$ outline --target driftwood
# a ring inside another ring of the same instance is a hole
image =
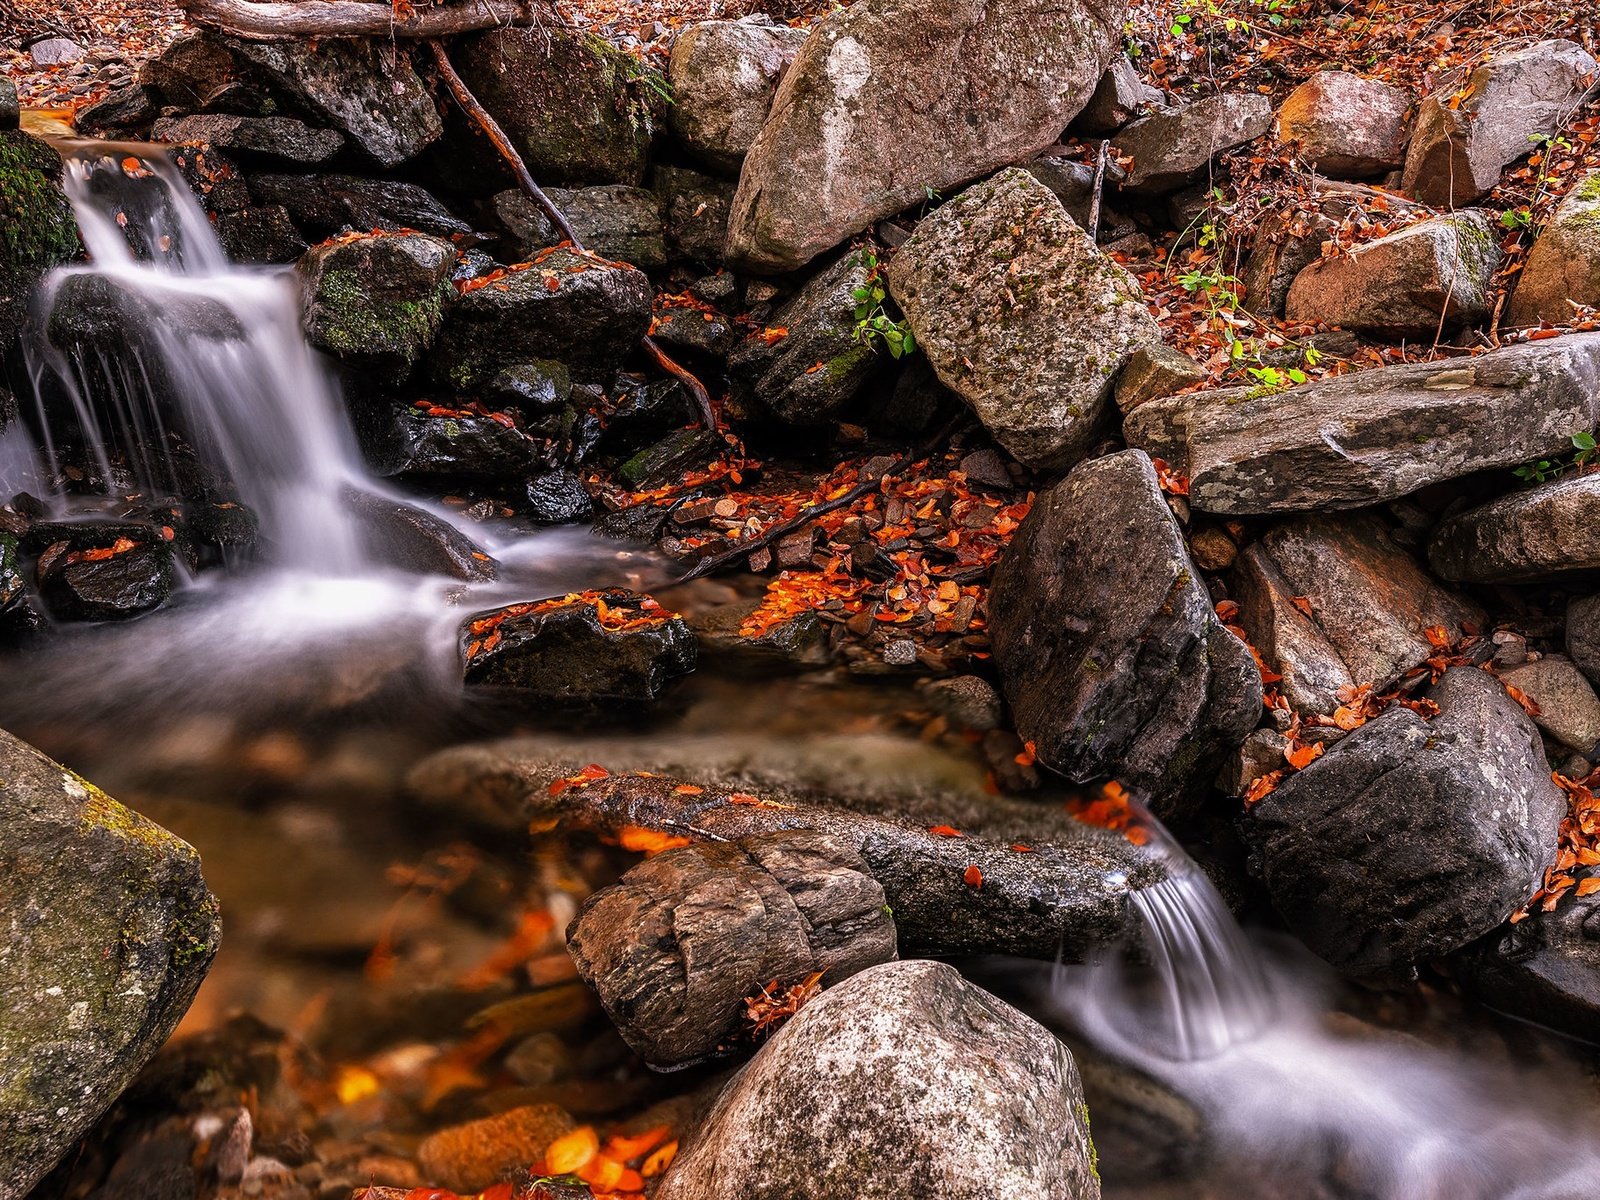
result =
[[[545,0],[474,0],[397,10],[395,5],[358,0],[181,0],[186,16],[196,24],[213,27],[244,38],[259,39],[295,37],[370,37],[427,39],[450,36],[489,28],[532,25],[550,10]]]

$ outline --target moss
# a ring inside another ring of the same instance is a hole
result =
[[[1094,1179],[1099,1182],[1101,1177],[1098,1168],[1098,1152],[1092,1134],[1089,1110],[1086,1102],[1081,1100],[1075,1106],[1082,1125],[1089,1158],[1089,1169]]]
[[[54,153],[25,134],[13,131],[0,133],[0,338],[20,319],[22,299],[44,272],[77,256],[79,241],[71,208],[56,180],[58,165]]]
[[[315,332],[323,347],[342,357],[357,358],[378,353],[398,353],[411,362],[429,341],[441,322],[446,284],[424,299],[383,300],[375,298],[363,281],[363,271],[353,267],[337,267],[323,272],[317,283]]]
[[[80,812],[81,819],[87,828],[107,831],[122,839],[138,843],[164,854],[183,844],[161,827],[122,805],[96,786],[71,771],[64,771],[70,792],[74,784],[83,791],[84,796]]]

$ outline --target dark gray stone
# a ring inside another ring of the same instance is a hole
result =
[[[152,140],[167,143],[196,143],[216,147],[244,161],[250,158],[276,159],[307,165],[320,164],[335,156],[344,144],[344,138],[337,130],[312,128],[301,121],[288,117],[252,117],[218,114],[196,114],[182,117],[157,119],[151,131]]]
[[[1135,194],[1156,195],[1174,191],[1199,179],[1218,155],[1258,138],[1272,127],[1273,107],[1270,98],[1255,93],[1220,93],[1181,107],[1160,109],[1123,128],[1115,138],[1118,149],[1135,160],[1122,189]]]
[[[497,574],[497,563],[451,524],[417,506],[392,497],[348,488],[344,497],[362,521],[361,538],[364,551],[370,559],[414,573],[438,575],[470,582],[492,580]]]
[[[563,524],[588,518],[592,512],[592,502],[581,478],[571,470],[559,469],[542,473],[529,478],[526,485],[527,511],[534,520],[542,524]]]
[[[716,265],[722,261],[734,188],[731,182],[681,168],[658,166],[652,175],[652,187],[661,200],[668,252],[671,260]]]
[[[457,255],[451,243],[425,234],[371,235],[325,243],[311,249],[298,263],[304,295],[303,322],[309,344],[351,365],[392,382],[406,378],[433,342],[455,293],[451,278]]]
[[[1600,476],[1579,473],[1517,491],[1448,519],[1439,526],[1429,545],[1429,561],[1434,571],[1446,579],[1479,582],[1556,578],[1572,572],[1600,567]],[[1573,427],[1588,430],[1592,424]]]
[[[591,252],[647,270],[659,269],[668,262],[660,200],[649,190],[621,185],[601,185],[573,190],[553,188],[546,192],[553,204],[564,214],[580,242]],[[557,244],[566,238],[526,194],[517,189],[496,194],[491,203],[495,218],[508,231],[511,240],[510,257],[517,261],[525,261],[543,248]]]
[[[326,238],[348,230],[358,231],[408,229],[444,238],[471,231],[469,226],[451,213],[441,202],[420,186],[404,182],[347,175],[297,175],[264,173],[250,175],[249,191],[258,204],[283,206],[303,233],[312,238]]]

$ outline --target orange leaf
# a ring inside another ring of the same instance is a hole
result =
[[[702,794],[705,789],[699,786],[691,784],[681,784],[673,788],[674,793],[682,795],[695,795]]]
[[[578,1128],[554,1140],[547,1149],[545,1155],[545,1167],[548,1173],[553,1175],[572,1174],[587,1166],[599,1153],[599,1139],[594,1127],[585,1125]]]
[[[951,826],[943,824],[929,827],[928,832],[936,836],[948,838],[959,838],[965,836],[961,831]]]
[[[975,889],[981,889],[983,882],[983,875],[981,869],[975,865],[968,865],[963,873],[963,881],[966,885]]]
[[[1286,758],[1291,767],[1298,771],[1303,769],[1322,754],[1325,748],[1322,743],[1292,743],[1286,752]]]
[[[1589,876],[1578,881],[1574,893],[1581,898],[1600,892],[1600,876]]]

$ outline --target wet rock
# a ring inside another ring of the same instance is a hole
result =
[[[923,694],[938,713],[960,728],[984,732],[999,728],[1004,714],[1003,703],[998,692],[988,681],[978,676],[967,675],[929,682],[923,690]]]
[[[240,263],[281,264],[295,261],[305,252],[306,245],[285,209],[280,206],[269,205],[216,214],[214,225],[218,238],[231,261]]]
[[[1124,55],[1112,60],[1084,108],[1072,122],[1072,129],[1081,133],[1098,136],[1107,136],[1117,132],[1137,116],[1143,108],[1160,102],[1161,93],[1144,83],[1132,62]]]
[[[463,1193],[483,1191],[543,1158],[550,1143],[577,1127],[569,1113],[550,1103],[516,1107],[500,1114],[441,1129],[424,1140],[417,1150],[418,1166],[431,1183]]]
[[[0,1009],[0,1174],[0,1194],[21,1197],[89,1130],[177,1026],[206,973],[220,936],[219,906],[201,878],[199,858],[190,847],[16,739],[0,732],[0,871],[7,883],[0,895],[0,923],[10,932],[0,951],[0,975],[6,982]]]
[[[1595,397],[1600,394],[1600,335],[1577,335],[1505,348],[1470,359],[1401,365],[1363,371],[1282,391],[1230,388],[1159,399],[1137,408],[1125,422],[1128,443],[1163,458],[1190,481],[1189,502],[1202,511],[1240,514],[1367,506],[1408,494],[1432,483],[1495,467],[1510,467],[1570,448],[1572,433],[1595,428]]]
[[[1600,567],[1600,476],[1575,474],[1512,493],[1443,521],[1428,546],[1431,569],[1446,579],[1477,582],[1496,582],[1557,577],[1575,571]],[[1592,420],[1573,424],[1572,431],[1591,429]]]
[[[1469,205],[1499,184],[1502,168],[1531,153],[1539,136],[1554,133],[1573,111],[1600,69],[1595,59],[1576,42],[1550,39],[1493,58],[1476,68],[1462,86],[1456,80],[1424,99],[1413,131],[1401,181],[1401,191],[1437,208]]]
[[[450,278],[456,259],[455,248],[447,241],[424,234],[376,234],[324,243],[310,250],[298,264],[305,298],[303,322],[309,344],[355,367],[394,382],[405,378],[430,346],[444,318],[446,306],[456,295]]]
[[[619,374],[613,382],[612,390],[613,400],[607,413],[606,428],[599,447],[606,453],[630,456],[653,445],[666,436],[697,422],[698,412],[694,400],[678,381],[669,378],[648,380],[631,374]]]
[[[20,107],[15,83],[7,78],[0,82],[0,130],[12,130],[18,127],[20,115]]]
[[[393,180],[364,178],[350,175],[295,175],[266,173],[250,175],[249,190],[258,204],[282,206],[307,237],[326,238],[347,230],[409,229],[447,239],[452,234],[471,232],[468,225],[454,216],[440,201],[418,185]]]
[[[659,442],[639,452],[618,467],[618,475],[635,489],[645,490],[685,476],[691,471],[705,466],[727,447],[724,437],[716,430],[682,429],[673,432]]]
[[[130,528],[126,534],[114,528],[99,534],[91,525],[83,533],[51,545],[40,556],[36,570],[40,595],[53,616],[67,620],[101,621],[133,618],[157,607],[167,599],[176,580],[172,549],[147,528]]]
[[[718,265],[722,259],[734,190],[732,183],[686,169],[660,166],[653,172],[652,185],[661,201],[669,257],[674,260]]]
[[[732,21],[704,21],[685,27],[674,41],[666,75],[675,101],[667,112],[671,129],[690,153],[714,169],[736,175],[767,116],[781,76],[806,41],[806,32],[758,17]]]
[[[668,262],[660,204],[656,194],[638,187],[604,185],[572,190],[553,188],[546,194],[566,217],[583,245],[594,253],[648,270],[658,269]],[[496,194],[491,203],[496,218],[511,234],[514,259],[525,261],[539,250],[566,240],[537,205],[519,189]]]
[[[780,272],[802,265],[877,220],[926,199],[927,189],[943,191],[1044,151],[1088,100],[1121,37],[1123,6],[1118,0],[1011,0],[982,4],[969,0],[866,0],[833,13],[815,28],[782,80],[769,117],[745,161],[729,229],[728,258],[752,270]]]
[[[549,26],[538,28],[498,29],[462,38],[453,48],[453,57],[464,80],[513,141],[533,176],[545,185],[638,184],[643,180],[655,121],[646,85],[634,82],[647,71],[635,59],[596,36]]]
[[[371,559],[415,573],[444,576],[465,581],[486,581],[495,578],[497,564],[451,524],[413,504],[376,493],[347,489],[345,499],[362,520],[362,547]]]
[[[1591,755],[1600,739],[1600,699],[1586,678],[1569,659],[1557,654],[1547,654],[1539,658],[1504,669],[1499,674],[1505,684],[1516,687],[1532,701],[1538,710],[1533,716],[1535,723],[1551,737],[1580,754]]]
[[[1398,704],[1354,731],[1250,808],[1244,829],[1275,907],[1295,934],[1341,971],[1357,977],[1402,978],[1414,964],[1455,950],[1498,925],[1531,894],[1555,849],[1556,829],[1567,805],[1552,781],[1534,724],[1492,676],[1473,667],[1449,670],[1430,695],[1441,711],[1431,722]]]
[[[0,642],[10,642],[41,627],[45,619],[28,587],[16,537],[7,533],[0,533]]]
[[[164,118],[156,121],[151,131],[152,141],[171,143],[198,143],[215,147],[245,161],[252,157],[283,160],[310,165],[322,163],[336,155],[344,144],[344,138],[337,130],[312,128],[301,121],[288,117],[250,117],[219,114],[198,114],[175,118]]]
[[[1037,760],[1077,782],[1109,774],[1130,785],[1150,788],[1158,816],[1182,815],[1194,798],[1187,785],[1214,772],[1222,756],[1243,740],[1260,718],[1261,679],[1248,650],[1218,619],[1145,454],[1130,450],[1085,463],[1037,499],[996,568],[989,608],[995,661],[1020,736],[1036,744]]]
[[[1333,519],[1316,515],[1277,525],[1242,553],[1232,579],[1232,595],[1240,603],[1239,622],[1269,665],[1284,677],[1275,686],[1296,710],[1329,714],[1340,704],[1339,690],[1366,683],[1380,693],[1436,652],[1425,631],[1442,627],[1452,643],[1460,639],[1465,625],[1481,630],[1487,621],[1479,607],[1442,589],[1395,543],[1381,520],[1368,513]]]
[[[431,360],[436,377],[458,391],[470,391],[492,380],[499,372],[537,360],[557,360],[594,377],[609,373],[635,348],[648,329],[653,293],[648,279],[640,270],[593,255],[559,248],[540,255],[535,263],[465,291],[452,307]]]
[[[581,478],[572,470],[558,469],[535,475],[528,479],[526,487],[527,505],[526,511],[537,522],[543,524],[563,524],[586,519],[592,514],[592,502]]]
[[[1293,90],[1280,107],[1277,115],[1279,140],[1296,145],[1300,157],[1321,174],[1343,178],[1359,178],[1383,174],[1402,166],[1409,132],[1406,117],[1411,98],[1405,91],[1374,79],[1343,71],[1322,70]]]
[[[157,109],[149,89],[135,81],[113,88],[101,99],[78,109],[74,116],[74,128],[82,135],[107,139],[137,140],[132,136],[146,130],[157,116]]]
[[[60,185],[61,160],[54,150],[21,131],[0,129],[0,228],[8,231],[0,240],[0,347],[7,347],[20,329],[32,290],[47,271],[74,258],[81,249],[71,208]]]
[[[619,591],[513,605],[480,614],[467,622],[460,637],[466,684],[528,703],[629,705],[646,704],[659,698],[670,684],[693,671],[696,661],[694,637],[682,618],[661,608],[650,597]]]
[[[1544,226],[1529,255],[1507,308],[1507,320],[1514,325],[1532,325],[1541,322],[1561,323],[1572,318],[1574,304],[1600,307],[1600,169],[1581,176]]]
[[[597,990],[608,1015],[631,1047],[656,1069],[673,1069],[733,1050],[752,1036],[744,1001],[775,983],[775,995],[820,972],[822,988],[834,986],[865,968],[896,957],[895,929],[881,887],[849,844],[814,832],[782,831],[726,843],[690,845],[664,851],[630,870],[618,883],[591,896],[568,931],[568,947],[584,980]]]
[[[1065,467],[1078,460],[1100,434],[1110,412],[1113,380],[1135,350],[1160,344],[1160,333],[1132,276],[1099,252],[1047,188],[1023,170],[1011,169],[973,187],[925,218],[888,266],[889,287],[941,382],[963,398],[1003,448],[1026,466]]]
[[[1045,1029],[941,963],[905,962],[871,967],[805,1005],[725,1088],[695,1139],[681,1151],[657,1193],[661,1200],[818,1200],[846,1196],[867,1200],[903,1196],[909,1179],[926,1200],[969,1200],[1013,1193],[1087,1200],[1100,1196],[1080,1082],[1070,1052]]]
[[[739,342],[739,331],[728,317],[721,312],[693,307],[661,307],[659,297],[651,336],[659,344],[699,354],[714,359],[725,359]]]
[[[1174,191],[1200,178],[1217,156],[1265,134],[1272,126],[1272,103],[1267,97],[1251,93],[1221,93],[1182,107],[1161,109],[1130,124],[1117,135],[1116,144],[1121,153],[1132,156],[1135,161],[1122,187],[1133,194],[1156,195]]]
[[[1205,370],[1186,355],[1161,343],[1139,347],[1133,352],[1116,379],[1114,396],[1117,407],[1124,416],[1147,401],[1169,395],[1204,381],[1207,377]]]
[[[729,374],[735,400],[761,409],[792,425],[814,426],[828,424],[880,369],[883,359],[871,344],[857,337],[857,291],[868,288],[876,270],[869,252],[852,251],[825,268],[773,314],[764,330],[757,330],[729,356]]]
[[[1431,338],[1440,332],[1486,321],[1490,311],[1494,276],[1501,258],[1499,237],[1487,214],[1479,210],[1469,210],[1425,221],[1354,248],[1351,252],[1313,262],[1295,278],[1286,297],[1286,317],[1293,323],[1336,325],[1347,329],[1378,334],[1388,338]]]
[[[827,665],[831,660],[826,627],[815,612],[807,611],[758,632],[744,633],[742,626],[758,607],[755,601],[718,606],[690,617],[690,624],[697,637],[701,655],[706,665],[728,672],[761,676],[774,673],[812,670]]]
[[[545,463],[545,444],[524,432],[506,414],[477,412],[472,410],[443,410],[449,415],[439,415],[438,410],[407,407],[394,413],[392,426],[367,437],[367,456],[377,474],[421,480],[503,483],[522,479]]]

